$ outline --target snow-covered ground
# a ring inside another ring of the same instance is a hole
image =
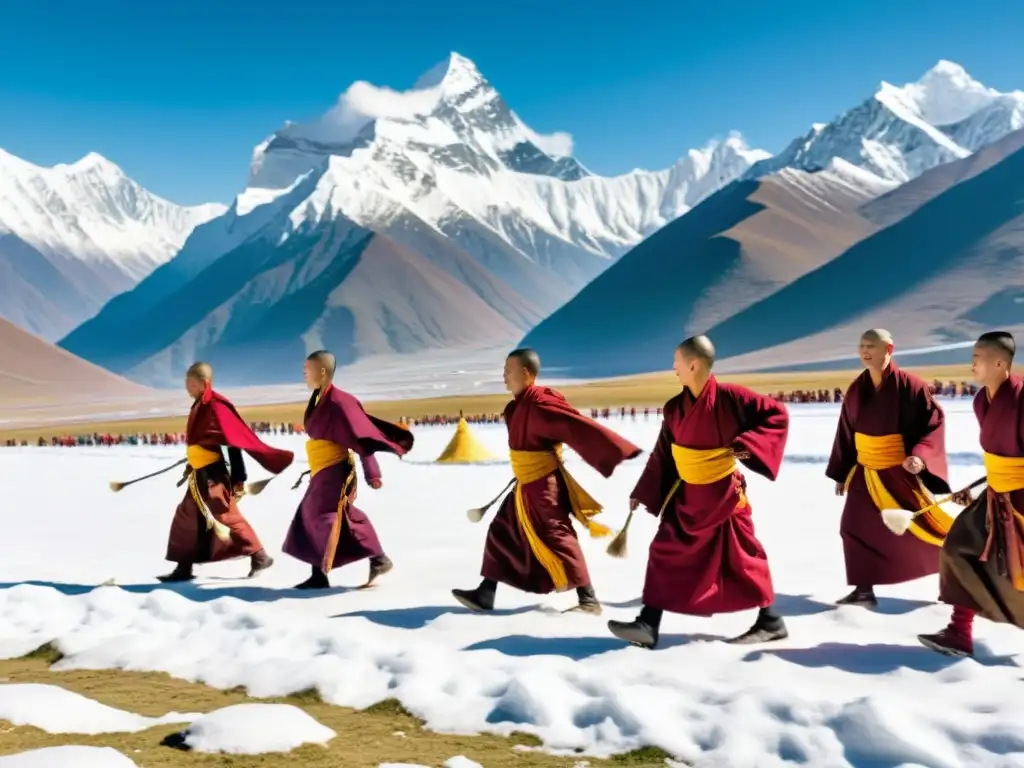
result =
[[[197,584],[169,589],[153,579],[171,567],[162,561],[170,517],[181,495],[173,472],[113,495],[106,483],[150,472],[180,457],[172,447],[1,449],[0,657],[16,657],[54,639],[68,657],[59,666],[156,670],[221,687],[245,686],[257,697],[317,687],[328,702],[360,707],[394,696],[435,729],[454,731],[534,731],[551,748],[599,755],[655,744],[692,765],[767,768],[777,765],[987,767],[1024,766],[1024,633],[979,621],[976,659],[954,661],[919,647],[914,636],[944,626],[949,608],[935,604],[936,578],[881,589],[878,611],[832,606],[847,591],[838,526],[842,503],[823,474],[838,411],[835,405],[792,406],[792,430],[781,478],[774,484],[748,474],[755,523],[773,564],[779,608],[789,621],[790,639],[763,647],[735,647],[717,641],[749,627],[751,613],[702,619],[667,615],[660,649],[652,652],[624,646],[606,632],[606,618],[632,618],[637,609],[654,518],[643,514],[632,526],[629,558],[615,561],[603,552],[608,540],[582,539],[606,615],[560,614],[574,602],[574,595],[531,596],[500,589],[496,615],[470,615],[451,599],[450,588],[475,586],[486,525],[467,522],[465,510],[491,499],[510,477],[508,465],[433,466],[453,430],[418,429],[416,450],[403,461],[384,456],[384,488],[361,491],[359,503],[372,517],[396,568],[372,590],[356,591],[367,575],[365,562],[331,574],[337,587],[326,595],[289,591],[309,571],[278,551],[300,494],[289,489],[302,463],[241,505],[278,564],[256,581],[240,580],[249,566],[245,561],[202,567]],[[978,430],[968,400],[946,401],[952,484],[963,485],[982,474]],[[605,481],[570,454],[567,462],[580,481],[606,506],[605,523],[621,525],[642,458]],[[612,421],[611,425],[645,448],[654,444],[657,420]],[[501,426],[473,429],[496,453],[504,452]],[[270,437],[269,442],[303,452],[300,438]],[[120,587],[96,587],[113,578]]]

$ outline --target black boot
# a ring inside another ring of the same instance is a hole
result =
[[[836,601],[836,605],[849,605],[868,608],[873,608],[877,606],[877,599],[873,591],[873,586],[857,586],[848,595]]]
[[[582,612],[597,615],[602,614],[602,608],[595,591],[593,587],[589,585],[577,588],[578,604],[564,612]]]
[[[274,560],[262,549],[251,556],[251,568],[248,577],[251,578],[268,569],[274,564]]]
[[[788,637],[788,631],[782,617],[773,610],[772,605],[761,609],[753,626],[743,634],[727,641],[732,644],[755,644],[784,639]]]
[[[484,612],[493,610],[496,592],[497,582],[485,578],[475,590],[468,590],[453,589],[452,594],[461,604],[471,611]]]
[[[295,589],[306,590],[330,589],[330,585],[327,574],[321,569],[312,565],[312,572],[310,578],[294,587]]]
[[[621,639],[634,645],[649,649],[655,648],[658,642],[660,622],[663,614],[663,610],[644,606],[636,619],[631,622],[624,622],[612,620],[608,621],[608,627],[612,634]]]
[[[367,582],[364,586],[369,586],[379,577],[389,572],[393,569],[393,562],[385,555],[381,555],[371,559]]]
[[[160,582],[167,583],[187,582],[194,579],[193,568],[191,563],[177,563],[176,567],[171,573],[157,577]]]

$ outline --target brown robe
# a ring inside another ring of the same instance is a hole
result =
[[[886,527],[865,483],[864,470],[858,464],[854,433],[876,436],[902,434],[906,455],[920,457],[927,468],[917,477],[932,494],[950,493],[945,445],[944,412],[931,395],[924,381],[891,363],[884,373],[881,386],[877,390],[866,370],[854,380],[844,399],[826,475],[836,483],[845,483],[852,469],[854,473],[847,491],[840,525],[848,584],[859,587],[901,583],[938,572],[939,547],[921,540],[909,532],[902,536],[895,535]],[[899,466],[878,472],[885,487],[904,508],[917,509],[917,504],[912,490],[918,486],[918,479]]]
[[[231,471],[222,459],[194,472],[200,496],[213,516],[231,530],[230,540],[223,543],[209,528],[188,486],[173,518],[169,534],[166,559],[172,562],[196,564],[225,560],[254,554],[263,548],[258,536],[238,508],[231,489],[247,480],[242,453],[246,452],[268,471],[279,473],[289,466],[293,458],[293,453],[268,447],[251,431],[228,400],[208,387],[206,391],[193,405],[189,414],[186,431],[187,445],[198,445],[221,454],[221,446],[227,446]],[[187,466],[186,474],[193,469]]]
[[[552,451],[557,443],[573,449],[584,461],[607,478],[620,463],[640,454],[642,450],[605,427],[579,413],[556,390],[535,386],[529,388],[506,406],[505,415],[510,450],[531,451]],[[522,490],[528,516],[536,533],[563,565],[568,579],[567,590],[591,585],[588,568],[575,531],[567,487],[561,473],[556,472],[523,486]],[[517,518],[513,493],[506,497],[489,527],[481,571],[482,577],[512,586],[525,592],[545,594],[555,589],[551,576],[534,554]]]
[[[1024,574],[1021,566],[1024,561],[1024,489],[998,494],[990,488],[957,516],[945,540],[940,557],[940,598],[943,602],[970,609],[994,622],[1013,624],[1024,629]],[[980,424],[980,443],[984,452],[1009,457],[1024,457],[1024,379],[1013,374],[997,391],[991,402],[984,388],[974,398],[974,410]],[[1019,584],[1013,584],[1015,575]]]

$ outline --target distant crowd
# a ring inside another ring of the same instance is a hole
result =
[[[41,447],[105,446],[124,445],[177,445],[185,443],[185,432],[173,433],[104,434],[98,433],[39,437],[33,444],[27,440],[5,439],[5,447],[26,447],[32,444]],[[400,418],[399,423],[410,428],[438,427],[453,426],[463,417],[470,424],[482,425],[497,424],[504,420],[501,412],[452,416],[439,414]],[[596,420],[629,420],[662,418],[662,407],[621,406],[616,408],[589,408],[589,416]],[[800,390],[773,393],[775,399],[788,403],[837,403],[842,401],[844,391],[838,387],[832,390]],[[968,382],[936,381],[929,387],[933,395],[946,398],[974,397],[978,387]],[[250,422],[250,427],[259,435],[293,435],[304,433],[301,424],[263,422]]]

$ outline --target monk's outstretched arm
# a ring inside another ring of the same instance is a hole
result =
[[[854,428],[850,416],[848,403],[855,395],[852,386],[847,392],[841,405],[840,415],[829,461],[825,473],[827,477],[837,483],[845,483],[850,472],[856,464],[857,458],[854,434]]]
[[[639,501],[652,515],[658,516],[665,499],[678,477],[671,454],[672,438],[667,425],[663,422],[656,444],[649,456],[645,467],[629,498]]]
[[[369,482],[382,479],[382,474],[377,460],[373,454],[360,457],[364,478]]]
[[[735,452],[749,454],[749,458],[743,458],[742,462],[753,471],[772,480],[776,479],[781,466],[789,428],[789,414],[784,404],[769,397],[751,392],[745,395],[745,401],[742,405],[742,422],[740,432],[734,439],[732,447]]]
[[[561,443],[571,448],[589,465],[606,477],[610,477],[616,467],[624,461],[633,458],[643,452],[639,448],[606,427],[578,413],[569,412],[562,408],[550,408],[540,404],[532,404],[529,423],[530,430],[543,439],[555,443]]]

